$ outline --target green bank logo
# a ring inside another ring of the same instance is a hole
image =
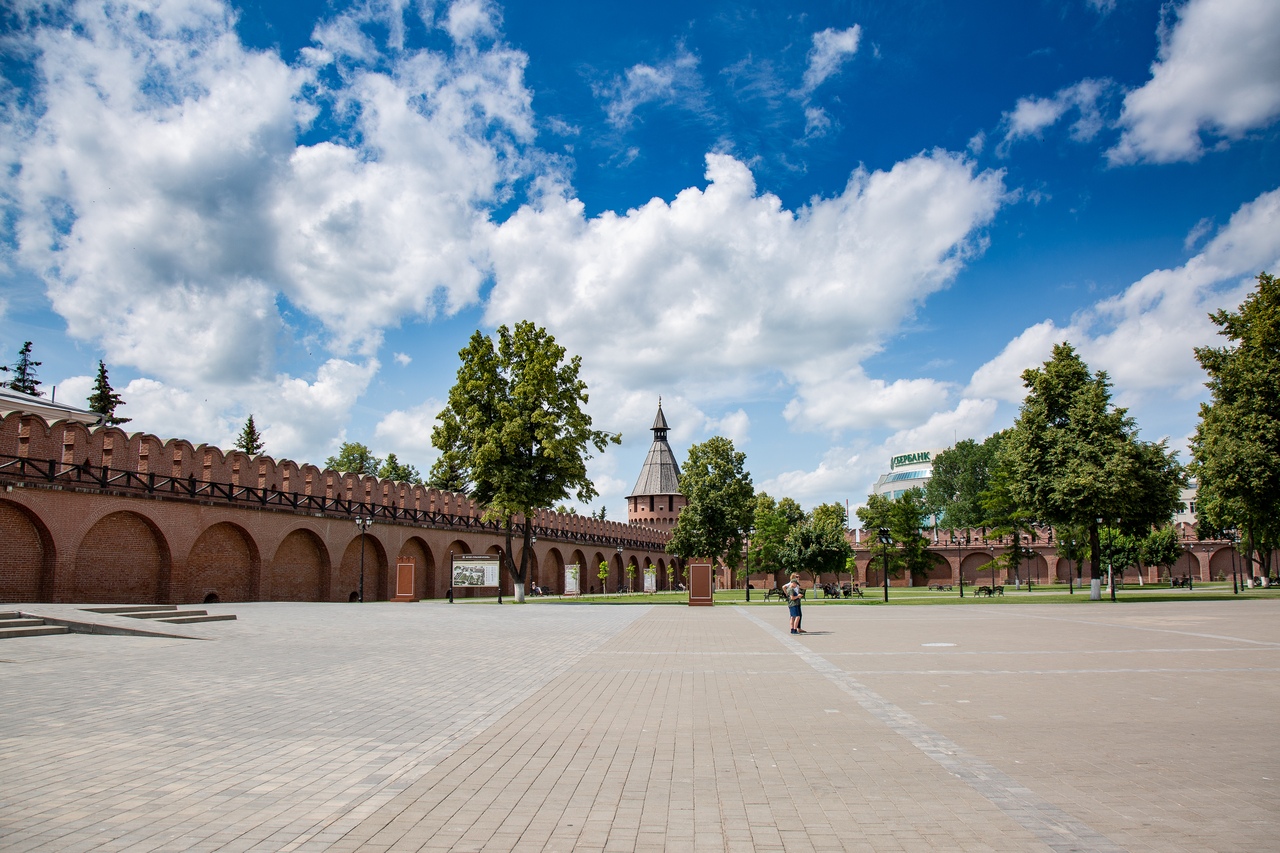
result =
[[[910,453],[891,457],[891,470],[901,466],[929,462],[931,458],[930,452],[925,451]]]

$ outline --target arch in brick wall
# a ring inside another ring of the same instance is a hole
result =
[[[565,559],[558,548],[552,547],[547,552],[542,571],[539,576],[539,582],[541,586],[545,586],[556,592],[564,592]]]
[[[1044,556],[1038,553],[1035,556],[1025,561],[1023,566],[1019,566],[1023,581],[1029,579],[1035,583],[1047,583],[1049,578],[1049,567],[1048,562]]]
[[[587,571],[588,589],[594,587],[596,592],[602,592],[612,585],[616,585],[616,558],[608,561],[602,552],[597,551],[589,561]],[[608,562],[609,574],[604,583],[605,587],[601,588],[601,582],[598,576],[600,562]]]
[[[70,600],[79,603],[121,603],[134,604],[159,603],[167,597],[165,588],[171,564],[170,549],[161,531],[145,516],[129,510],[110,512],[97,521],[84,536],[77,547],[72,578],[64,585]]]
[[[991,561],[990,555],[985,553],[972,553],[964,556],[961,563],[964,580],[966,584],[974,584],[978,582],[980,573]],[[990,583],[989,569],[985,582]]]
[[[402,557],[412,557],[416,565],[414,587],[416,596],[422,599],[443,597],[445,587],[440,586],[441,578],[430,547],[425,540],[417,536],[411,536],[401,547],[397,560]]]
[[[0,542],[4,543],[0,551],[0,601],[16,603],[49,600],[56,556],[52,536],[38,516],[22,505],[0,499]]]
[[[228,522],[219,522],[205,529],[196,540],[187,561],[180,601],[187,603],[203,603],[212,593],[218,601],[226,602],[255,600],[259,597],[257,589],[260,571],[260,558],[257,546],[250,535],[241,526]]]
[[[337,600],[352,600],[351,595],[358,595],[361,569],[361,544],[363,538],[364,582],[364,601],[379,601],[388,599],[388,582],[389,569],[386,552],[378,538],[372,534],[357,534],[349,542],[344,552],[334,587]]]
[[[926,585],[930,583],[949,583],[952,579],[952,567],[948,560],[943,556],[934,552],[929,552],[932,559],[932,564],[926,576],[925,581]]]
[[[292,531],[284,537],[268,565],[262,570],[259,594],[260,600],[277,601],[327,601],[327,583],[329,556],[325,545],[312,530],[300,528]]]

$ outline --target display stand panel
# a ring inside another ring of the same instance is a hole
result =
[[[701,561],[693,560],[688,565],[689,587],[689,606],[713,606],[713,587],[712,583],[713,571],[713,564],[709,561]]]

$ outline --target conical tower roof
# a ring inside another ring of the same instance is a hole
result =
[[[628,497],[680,494],[678,464],[667,440],[668,426],[659,400],[658,411],[651,429],[654,434],[654,439],[634,488]]]

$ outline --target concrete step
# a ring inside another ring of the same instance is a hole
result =
[[[0,639],[52,635],[69,633],[68,627],[58,625],[48,625],[43,620],[36,618],[19,618],[17,619],[7,619],[0,621]]]
[[[194,611],[189,615],[184,611],[180,611],[180,615],[166,617],[158,619],[157,621],[173,624],[188,624],[206,622],[237,620],[236,614],[207,614],[202,611],[198,612]],[[204,615],[197,615],[200,613],[204,613]]]
[[[0,613],[0,619],[6,619],[21,618],[21,613],[14,611],[5,611]]]
[[[174,609],[165,611],[132,612],[119,614],[130,618],[154,620],[167,620],[179,616],[202,616],[208,613],[204,610],[179,611],[176,607]]]
[[[0,614],[0,628],[32,627],[45,624],[42,619],[34,617],[25,617],[18,614]]]
[[[130,615],[144,613],[156,613],[164,611],[177,611],[177,605],[136,605],[122,606],[118,605],[105,607],[83,608],[88,612],[105,614]]]

